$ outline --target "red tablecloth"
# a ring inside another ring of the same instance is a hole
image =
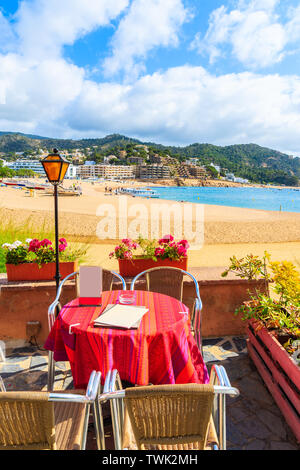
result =
[[[92,370],[101,370],[103,380],[110,369],[118,369],[121,379],[138,385],[157,384],[192,383],[207,383],[209,379],[206,367],[191,331],[187,307],[179,301],[171,297],[153,292],[137,291],[135,305],[146,306],[149,310],[144,316],[138,329],[128,330],[94,327],[93,322],[100,314],[108,304],[117,303],[119,294],[125,291],[111,291],[102,293],[102,307],[85,307],[79,306],[79,299],[75,299],[64,306],[57,318],[44,346],[46,349],[54,351],[55,362],[69,360],[73,376],[74,388],[86,388]]]

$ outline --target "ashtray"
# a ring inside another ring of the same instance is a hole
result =
[[[131,304],[135,302],[135,298],[136,298],[134,293],[124,293],[119,295],[118,299],[121,305],[122,304]]]

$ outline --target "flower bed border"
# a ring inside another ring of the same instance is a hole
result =
[[[274,334],[268,330],[258,321],[250,320],[248,324],[248,336],[247,345],[249,355],[255,364],[263,380],[297,439],[300,443],[300,368],[296,363],[289,355],[276,338]]]

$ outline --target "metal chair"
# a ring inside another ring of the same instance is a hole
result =
[[[101,449],[101,438],[102,430],[100,426],[103,421],[99,404],[99,399],[101,373],[93,371],[90,377],[86,393],[72,392],[64,392],[14,391],[6,391],[4,385],[0,394],[0,450],[85,450],[86,446],[89,417],[92,406],[93,416],[98,449]]]
[[[60,298],[64,284],[69,280],[75,277],[77,286],[78,275],[79,277],[79,270],[70,274],[64,278],[61,282],[57,291],[55,300],[51,304],[48,309],[48,322],[49,332],[50,332],[54,324],[56,318],[61,308],[60,302]],[[102,270],[103,276],[103,291],[111,290],[114,276],[122,282],[122,290],[126,290],[126,284],[124,278],[115,271],[109,271],[104,269]],[[47,389],[48,391],[53,390],[55,370],[54,355],[53,351],[49,351],[48,356],[48,384]]]
[[[209,384],[160,385],[141,387],[135,387],[119,390],[117,384],[113,381],[111,375],[107,387],[99,397],[100,405],[107,401],[114,402],[122,402],[122,405],[111,405],[115,447],[116,450],[158,450],[162,449],[173,450],[226,450],[226,395],[239,396],[239,391],[230,384],[226,371],[223,366],[214,365],[211,370]],[[115,378],[117,373],[113,371]]]
[[[147,290],[164,294],[174,297],[182,302],[183,294],[183,282],[184,276],[189,276],[194,282],[196,294],[191,315],[191,324],[193,335],[202,354],[201,324],[202,320],[201,314],[202,306],[198,282],[192,274],[179,268],[169,267],[156,267],[144,271],[138,274],[132,281],[130,286],[130,290],[134,290],[135,283],[140,277],[145,276],[146,278]]]

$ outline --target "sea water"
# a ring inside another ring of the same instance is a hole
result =
[[[300,212],[300,188],[290,189],[292,188],[279,188],[235,187],[154,187],[160,199],[191,202],[196,203],[247,208],[273,211]]]

